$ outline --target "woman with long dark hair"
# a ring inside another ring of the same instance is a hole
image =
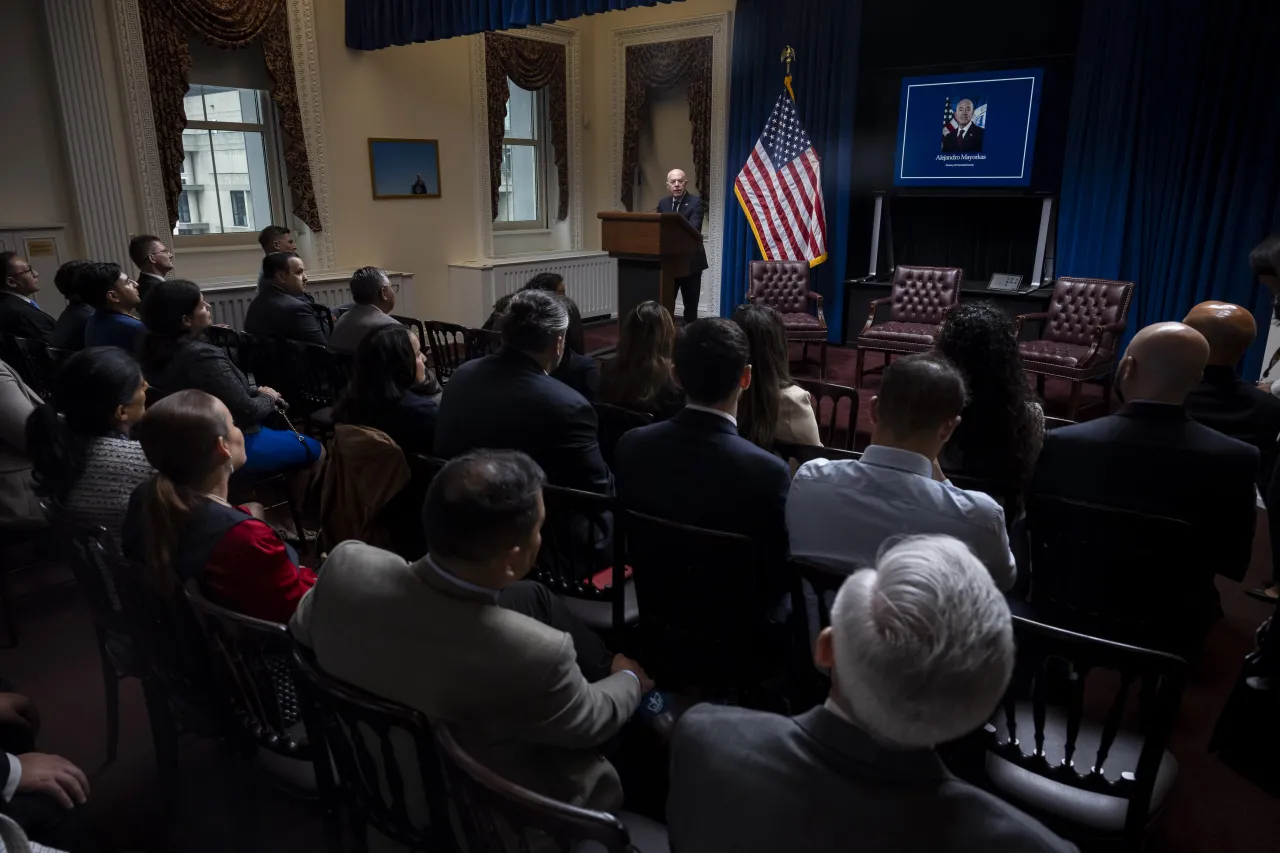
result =
[[[967,382],[969,398],[960,423],[938,459],[943,470],[998,482],[1012,495],[1021,494],[1029,482],[1044,436],[1044,414],[1027,383],[1011,319],[990,301],[959,302],[945,317],[934,346],[959,368]],[[1021,508],[1005,507],[1015,518]]]
[[[739,434],[763,449],[772,452],[775,442],[820,446],[821,440],[809,393],[795,383],[789,374],[788,352],[784,326],[778,312],[771,307],[753,304],[740,307],[733,320],[745,331],[748,340],[752,373],[751,384],[739,399],[738,416]]]
[[[424,355],[412,330],[397,326],[379,329],[368,335],[357,348],[351,381],[334,410],[334,422],[373,428],[385,433],[407,453],[431,453],[441,389],[432,376],[429,383]]]
[[[52,399],[34,409],[26,423],[27,448],[34,467],[33,476],[36,494],[55,499],[71,518],[83,524],[102,526],[108,531],[110,545],[119,550],[119,536],[131,494],[137,485],[151,476],[152,470],[139,443],[129,437],[132,426],[144,415],[146,384],[136,360],[117,346],[84,349],[68,358],[57,372]]]
[[[125,554],[147,566],[152,587],[160,596],[173,596],[177,586],[194,580],[209,599],[249,616],[287,623],[303,594],[315,584],[315,572],[298,564],[297,554],[249,507],[234,507],[227,498],[230,475],[246,463],[245,439],[227,407],[217,397],[191,388],[170,395],[150,406],[134,430],[156,474],[137,491],[130,503],[123,534]]]
[[[669,419],[684,406],[684,395],[672,378],[672,356],[676,334],[674,323],[668,311],[656,301],[649,300],[636,305],[623,320],[616,355],[603,364],[598,395],[601,402],[652,415],[657,420]]]

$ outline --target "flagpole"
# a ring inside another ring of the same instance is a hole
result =
[[[795,50],[789,45],[785,47],[780,60],[785,63],[785,71],[784,84],[793,102],[796,100],[792,86],[791,64],[795,58]]]

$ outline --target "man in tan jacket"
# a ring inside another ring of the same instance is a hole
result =
[[[561,801],[602,810],[617,810],[623,799],[620,779],[598,749],[623,728],[652,684],[639,665],[620,655],[612,657],[611,673],[592,684],[582,674],[571,635],[499,604],[500,591],[513,589],[531,569],[541,541],[543,472],[526,454],[511,451],[478,451],[453,459],[433,480],[423,513],[432,554],[414,563],[359,542],[346,541],[332,552],[313,590],[303,598],[290,625],[296,638],[315,652],[320,667],[332,676],[425,713],[431,719],[449,723],[464,748],[505,778]]]

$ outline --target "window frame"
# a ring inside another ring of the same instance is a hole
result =
[[[256,133],[262,134],[267,175],[267,191],[273,224],[291,225],[286,220],[287,176],[283,150],[278,129],[278,116],[269,91],[227,85],[223,88],[257,92],[258,108],[261,123],[199,120],[187,120],[186,130],[222,131]],[[172,244],[175,249],[194,250],[219,247],[257,247],[258,231],[238,231],[192,235],[172,234]],[[198,85],[213,86],[217,84],[205,83]]]
[[[495,218],[492,223],[494,232],[524,232],[528,233],[545,232],[550,229],[550,189],[547,182],[550,172],[549,165],[551,158],[549,111],[544,89],[528,90],[533,99],[533,118],[539,134],[533,139],[503,136],[500,156],[505,156],[505,149],[508,145],[534,148],[537,186],[537,204],[538,216],[531,220],[505,221]],[[520,88],[516,83],[507,77],[509,86]]]

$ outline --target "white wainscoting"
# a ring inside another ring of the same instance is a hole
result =
[[[206,301],[210,304],[214,323],[227,325],[236,329],[243,329],[244,317],[250,303],[256,294],[256,281],[241,279],[211,279],[200,282]],[[334,307],[351,302],[349,283],[353,271],[334,271],[309,275],[307,289],[316,301],[330,307]],[[393,284],[398,284],[401,294],[407,293],[413,282],[413,274],[387,271],[387,275]]]
[[[33,225],[0,225],[0,251],[13,251],[24,257],[40,277],[40,291],[36,297],[42,309],[52,316],[57,317],[65,306],[65,300],[54,286],[54,277],[61,264],[70,259],[70,251],[66,243],[65,225],[59,224],[37,224]]]
[[[617,314],[617,264],[607,253],[598,251],[579,251],[520,256],[498,259],[485,259],[450,265],[449,283],[454,295],[455,321],[478,328],[486,320],[495,301],[503,296],[517,292],[528,280],[541,273],[555,272],[564,278],[568,295],[576,302],[584,319],[611,317]]]

